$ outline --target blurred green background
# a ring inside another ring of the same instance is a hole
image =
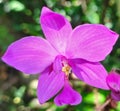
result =
[[[31,35],[40,36],[44,37],[42,30],[39,24],[39,19],[42,6],[46,6],[59,13],[67,17],[67,18],[72,24],[73,28],[79,24],[90,23],[100,23],[105,25],[120,34],[120,0],[29,0],[31,1],[25,0],[0,0],[0,55],[1,57],[8,46],[12,42],[25,36]],[[5,64],[0,60],[0,111],[95,111],[95,108],[102,104],[106,101],[106,98],[110,92],[94,88],[89,86],[82,82],[78,81],[72,81],[74,88],[75,89],[82,94],[83,99],[82,103],[76,106],[66,106],[58,107],[54,105],[52,100],[42,105],[39,104],[37,99],[36,94],[37,81],[38,75],[26,75]],[[106,68],[108,72],[112,69],[114,69],[120,72],[120,38],[116,44],[112,52],[102,63]],[[105,107],[104,111],[120,111],[120,102],[117,106],[115,103],[112,103]]]

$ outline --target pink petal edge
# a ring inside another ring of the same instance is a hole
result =
[[[50,73],[49,73],[51,69],[48,69],[48,72],[46,69],[45,72],[43,72],[40,76],[37,89],[37,94],[39,102],[42,104],[49,100],[50,99],[54,96],[63,88],[64,84],[64,74],[62,72],[58,74],[57,74],[53,71]]]
[[[55,47],[58,52],[64,55],[66,46],[69,38],[70,33],[72,32],[72,28],[68,20],[63,16],[55,12],[54,12],[46,7],[43,7],[41,12],[40,21],[41,26],[44,33],[47,39],[53,46],[54,47]]]
[[[70,58],[79,58],[87,60],[93,62],[98,62],[104,60],[107,55],[111,52],[113,47],[117,40],[119,35],[116,33],[112,31],[103,25],[97,24],[83,24],[85,25],[80,25],[74,29],[70,38],[68,44],[66,51],[66,55]]]
[[[17,42],[14,42],[10,45],[5,53],[2,58],[3,61],[13,67],[14,67],[19,70],[25,73],[30,74],[35,74],[41,72],[54,61],[55,57],[58,53],[56,51],[51,45],[49,42],[44,39],[40,37],[30,36],[28,36],[16,41]]]
[[[109,88],[106,82],[106,78],[108,74],[107,73],[105,69],[102,65],[103,64],[98,63],[94,63],[83,60],[76,59],[78,60],[75,61],[73,60],[72,59],[73,64],[71,64],[73,73],[81,80],[88,84],[97,88],[99,88],[103,89],[108,90]],[[76,63],[76,61],[79,62],[78,61],[80,62],[78,63]]]

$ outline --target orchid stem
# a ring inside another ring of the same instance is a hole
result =
[[[96,111],[101,111],[111,102],[111,98],[109,98],[105,103],[100,106],[101,107],[96,108]]]

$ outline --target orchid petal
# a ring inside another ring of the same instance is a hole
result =
[[[107,89],[105,90],[109,89],[106,82],[106,78],[108,74],[107,73],[103,66],[99,63],[94,63],[83,60],[79,60],[77,59],[75,62],[73,59],[72,63],[73,62],[75,63],[70,66],[72,66],[72,70],[73,72],[79,79],[92,86],[103,89]],[[76,61],[77,61],[77,62],[79,61],[79,63],[76,63]]]
[[[54,47],[62,54],[65,52],[66,45],[69,38],[69,34],[72,32],[72,28],[70,24],[67,20],[66,18],[59,14],[52,11],[46,7],[43,7],[40,18],[40,23],[43,31],[47,39],[53,46]]]
[[[44,103],[54,96],[63,88],[64,84],[64,73],[60,72],[62,73],[56,74],[53,70],[50,74],[49,72],[51,71],[47,71],[47,70],[41,74],[39,79],[37,91],[37,94],[39,101],[41,104]]]
[[[30,37],[26,37],[19,40],[15,42],[10,45],[5,53],[2,58],[3,61],[8,64],[25,73],[32,74],[38,73],[41,72],[54,61],[56,55],[58,54],[48,41],[47,41],[44,39],[40,37],[28,36]]]
[[[93,62],[97,62],[105,59],[105,58],[111,51],[118,37],[118,34],[112,31],[103,25],[95,24],[84,24],[86,25],[81,25],[77,27],[74,29],[72,34],[69,40],[68,45],[66,50],[66,54],[70,57],[68,58],[80,58]]]
[[[67,105],[67,104],[71,105],[75,105],[79,104],[82,100],[82,97],[77,91],[73,90],[69,83],[67,83],[69,82],[65,83],[65,85],[62,91],[55,97],[54,101],[57,106]]]

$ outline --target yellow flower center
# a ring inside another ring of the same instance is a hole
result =
[[[62,67],[62,71],[67,75],[65,76],[69,76],[69,75],[71,72],[71,67],[67,64],[66,64]]]

